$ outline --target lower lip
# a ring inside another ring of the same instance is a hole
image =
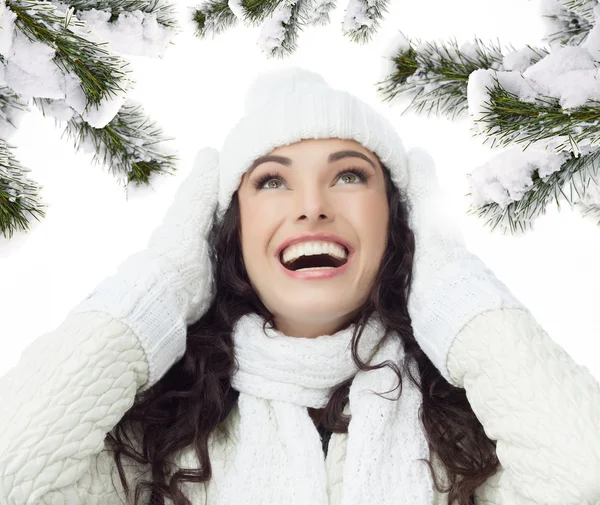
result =
[[[306,280],[317,279],[326,279],[335,277],[343,274],[348,269],[354,258],[354,252],[351,252],[346,263],[340,267],[336,268],[317,270],[312,270],[308,269],[297,271],[290,270],[284,267],[277,257],[276,259],[277,262],[286,275],[294,279]]]

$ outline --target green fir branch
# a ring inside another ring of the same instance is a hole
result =
[[[306,10],[304,7],[305,0],[288,1],[284,0],[284,2],[288,3],[291,9],[289,23],[282,23],[284,30],[284,38],[281,44],[275,47],[269,52],[267,54],[268,57],[278,57],[282,58],[291,54],[297,49],[297,39],[302,26],[306,26],[306,20],[304,17]]]
[[[564,151],[579,151],[579,143],[594,144],[600,140],[600,102],[591,100],[585,105],[565,110],[561,107],[559,98],[544,96],[537,99],[536,103],[521,101],[517,95],[503,88],[496,77],[492,77],[495,83],[492,88],[486,87],[489,99],[482,105],[483,114],[473,122],[485,125],[475,135],[486,135],[485,143],[491,140],[493,148],[496,144],[503,146],[513,143],[527,143],[526,149],[530,144],[565,136],[566,140],[555,148],[557,152]]]
[[[388,13],[387,8],[390,0],[358,0],[363,6],[366,16],[373,21],[371,25],[362,25],[354,29],[344,32],[344,35],[348,35],[353,42],[363,44],[369,42],[371,38],[379,28],[384,15]]]
[[[54,61],[63,73],[73,72],[81,80],[81,87],[87,100],[87,106],[100,104],[101,100],[111,95],[116,95],[118,91],[125,91],[119,84],[126,74],[122,69],[127,63],[102,48],[103,44],[93,43],[70,30],[69,25],[84,27],[86,24],[79,21],[76,17],[71,15],[65,16],[60,14],[54,5],[41,1],[24,0],[19,2],[7,0],[6,5],[16,14],[15,25],[21,32],[31,40],[41,42],[56,50]]]
[[[17,130],[18,126],[13,120],[17,115],[30,111],[28,101],[23,100],[20,95],[16,93],[9,86],[0,86],[0,119],[11,125],[13,129]]]
[[[562,6],[567,10],[573,13],[582,18],[593,25],[595,22],[595,17],[594,10],[597,4],[598,4],[598,0],[562,0]]]
[[[595,221],[600,228],[600,204],[584,205],[586,204],[576,204],[575,206],[580,210],[580,214],[584,217]]]
[[[501,69],[503,64],[503,55],[500,46],[486,47],[481,40],[475,38],[475,54],[471,55],[461,51],[455,38],[446,44],[426,42],[423,46],[418,39],[415,46],[410,41],[406,50],[400,50],[392,59],[394,72],[383,80],[377,83],[377,91],[382,93],[384,102],[389,101],[400,95],[413,96],[412,101],[402,114],[410,110],[421,113],[449,116],[453,118],[461,115],[468,110],[467,91],[468,80],[471,73],[479,69]],[[536,49],[528,46],[537,56],[532,59],[532,64],[549,54],[545,49]]]
[[[553,44],[579,46],[586,40],[595,23],[594,9],[598,2],[597,0],[562,0],[559,4],[559,14],[545,15],[544,17],[551,19],[556,29],[556,31],[547,36],[547,40]]]
[[[206,38],[208,34],[217,35],[236,25],[238,19],[228,5],[228,0],[208,0],[194,10],[193,18],[196,28],[195,35],[199,38]],[[323,2],[316,9],[314,0],[304,0],[292,15],[296,17],[297,25],[288,24],[290,34],[286,34],[286,47],[292,47],[300,26],[305,25],[327,25],[330,21],[328,12],[335,8],[335,0]],[[243,0],[241,4],[244,15],[243,21],[253,26],[258,26],[266,20],[280,4],[294,6],[287,0]],[[290,51],[285,49],[271,53],[271,56],[280,56]]]
[[[80,11],[95,9],[102,11],[111,11],[110,23],[116,21],[121,13],[126,13],[140,10],[139,11],[149,14],[156,14],[156,19],[159,24],[169,28],[178,28],[179,24],[177,20],[176,6],[163,0],[66,0],[62,2],[74,8],[75,16]]]
[[[219,35],[227,29],[236,25],[238,19],[228,5],[228,0],[209,0],[201,6],[195,9],[193,13],[193,19],[196,29],[194,35],[201,39],[205,38],[208,34]]]
[[[322,1],[316,5],[314,0],[309,0],[303,4],[305,11],[303,14],[308,26],[325,26],[331,23],[330,12],[336,8],[336,0],[328,0]]]
[[[163,138],[162,130],[152,121],[146,117],[140,106],[125,103],[115,117],[103,128],[94,128],[84,121],[78,114],[68,122],[63,134],[75,141],[75,149],[79,150],[88,146],[92,147],[95,152],[93,162],[97,163],[101,162],[112,170],[113,176],[118,172],[127,174],[127,183],[134,182],[138,185],[143,184],[149,185],[149,179],[153,173],[173,173],[177,156],[165,153],[162,149],[161,143],[173,139]]]
[[[258,26],[273,13],[280,4],[284,4],[288,2],[288,0],[242,0],[241,4],[244,12],[248,16],[243,19],[253,26]]]
[[[48,206],[40,203],[40,197],[39,193],[42,187],[34,181],[26,177],[24,173],[32,171],[19,164],[20,163],[11,151],[16,148],[0,139],[0,232],[8,239],[12,238],[14,232],[18,230],[24,231],[28,230],[31,217],[35,218],[39,223],[41,217],[45,217],[45,212],[41,209]]]
[[[474,59],[460,51],[455,38],[447,44],[427,42],[423,46],[418,38],[415,44],[410,40],[407,48],[391,58],[395,72],[379,83],[378,91],[382,93],[385,101],[391,100],[402,94],[413,95],[413,100],[404,112],[414,110],[420,114],[425,109],[427,116],[431,113],[456,116],[463,113],[467,108],[467,84],[470,73],[481,68],[495,68],[502,64],[502,49],[494,47],[488,50],[480,40],[476,39],[478,59]],[[420,48],[417,52],[414,45]]]
[[[573,12],[564,10],[558,15],[544,15],[544,17],[551,19],[557,30],[550,34],[546,38],[550,44],[555,44],[577,46],[581,45],[587,38],[589,33],[593,27],[594,23],[589,21]]]
[[[499,225],[505,234],[508,229],[514,234],[532,229],[532,221],[539,215],[544,215],[553,197],[560,209],[560,194],[564,197],[570,205],[576,205],[583,196],[585,189],[591,182],[599,186],[598,170],[600,166],[600,148],[583,155],[576,156],[574,153],[570,153],[570,158],[562,164],[560,170],[553,172],[544,180],[539,176],[539,172],[537,168],[532,175],[533,184],[524,195],[522,199],[507,205],[503,208],[496,202],[486,204],[474,209],[471,205],[466,213],[470,215],[476,214],[481,218],[490,217],[485,224],[491,226],[492,231]],[[578,180],[585,181],[585,187],[578,189]],[[567,187],[567,193],[562,189]]]

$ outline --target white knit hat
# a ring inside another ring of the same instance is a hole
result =
[[[250,87],[246,95],[244,115],[227,136],[220,152],[219,173],[218,219],[220,220],[228,207],[233,194],[238,187],[243,175],[257,157],[267,154],[277,147],[294,143],[304,139],[334,138],[353,139],[377,155],[381,163],[390,169],[393,182],[403,193],[406,188],[408,159],[403,144],[392,124],[369,105],[347,92],[331,88],[318,73],[296,67],[261,74]]]
[[[389,169],[392,181],[407,204],[409,226],[415,235],[416,244],[411,291],[408,301],[408,308],[416,341],[447,381],[454,384],[446,368],[447,355],[453,340],[465,324],[482,312],[503,307],[527,309],[477,256],[467,250],[457,223],[448,218],[443,195],[439,187],[432,158],[421,148],[413,148],[407,153],[396,131],[388,120],[364,102],[344,91],[332,89],[318,73],[295,67],[261,74],[250,87],[245,102],[245,114],[227,136],[220,152],[210,147],[199,151],[192,171],[178,189],[161,225],[153,232],[147,249],[129,257],[120,266],[116,274],[106,279],[81,303],[71,311],[102,310],[128,325],[139,338],[149,363],[149,378],[139,389],[146,390],[158,381],[185,352],[187,326],[197,321],[207,310],[215,295],[207,237],[214,218],[221,220],[244,174],[256,158],[267,154],[277,147],[305,139],[328,138],[353,139],[377,155],[381,163]]]

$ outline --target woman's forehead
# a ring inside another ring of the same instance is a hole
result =
[[[326,139],[303,139],[297,142],[290,144],[279,146],[272,150],[271,153],[278,152],[291,152],[309,149],[316,149],[325,151],[329,149],[332,150],[342,148],[352,148],[360,151],[375,154],[354,139],[327,138]]]

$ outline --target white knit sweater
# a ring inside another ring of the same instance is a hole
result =
[[[41,336],[25,350],[18,365],[0,379],[0,504],[5,505],[112,505],[126,502],[112,455],[104,449],[104,438],[133,403],[135,394],[149,379],[149,366],[137,336],[122,323],[102,311],[72,313],[57,329]],[[579,365],[551,339],[526,310],[500,309],[478,315],[459,333],[450,350],[447,366],[452,378],[465,387],[471,406],[491,439],[496,440],[501,469],[478,489],[476,505],[600,505],[600,385],[585,367]],[[208,487],[209,505],[226,471],[237,437],[238,412],[235,408],[225,422],[232,437],[229,441],[217,430],[210,439],[210,452],[214,475]],[[339,505],[346,435],[332,434],[325,462],[330,505]],[[194,505],[204,504],[204,486],[184,484],[184,491]],[[180,467],[197,468],[198,464],[191,450],[186,449],[175,456]],[[131,464],[125,467],[129,480],[149,477],[147,469]],[[447,505],[447,496],[436,493],[436,505]],[[443,467],[435,465],[437,475],[444,479]]]

